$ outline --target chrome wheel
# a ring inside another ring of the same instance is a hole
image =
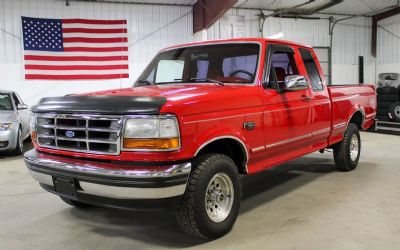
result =
[[[351,138],[350,145],[350,157],[352,161],[356,161],[358,157],[359,151],[359,143],[358,136],[355,134],[353,134]]]
[[[207,188],[205,198],[205,204],[208,217],[214,222],[218,223],[224,221],[229,215],[231,211],[234,199],[234,189],[233,184],[231,178],[227,174],[223,173],[217,173],[210,181]]]

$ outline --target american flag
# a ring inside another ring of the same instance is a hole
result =
[[[102,20],[80,19],[55,19],[22,17],[23,42],[24,46],[25,79],[32,79],[63,80],[104,79],[129,78],[127,34],[126,20]]]

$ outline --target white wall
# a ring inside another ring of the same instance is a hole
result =
[[[26,16],[48,18],[76,18],[109,19],[126,19],[128,27],[128,43],[133,44],[129,48],[130,79],[93,81],[42,81],[24,80],[23,63],[23,50],[22,41],[0,30],[0,89],[12,89],[19,92],[22,98],[29,104],[35,104],[42,96],[53,96],[131,86],[138,75],[156,53],[161,49],[170,45],[193,41],[192,28],[192,8],[187,6],[144,5],[130,4],[115,4],[71,1],[70,6],[65,6],[65,1],[51,0],[0,0],[0,28],[21,38],[21,16]],[[155,31],[155,33],[138,42],[135,42]]]
[[[364,70],[365,74],[364,79],[365,82],[375,82],[375,60],[370,56],[371,46],[371,18],[363,17],[359,17],[341,22],[337,24],[334,30],[332,56],[332,66],[333,84],[345,84],[358,83],[358,56],[364,56]],[[276,18],[271,17],[267,19],[264,25],[263,32],[264,36],[275,34],[282,31],[285,36],[281,39],[294,41],[313,46],[328,47],[330,43],[328,15],[318,15],[321,19],[312,20],[300,19]],[[256,10],[240,9],[231,9],[226,15],[245,15],[245,36],[260,37],[259,26],[259,17],[260,11]],[[222,30],[230,27],[224,27],[223,22],[218,21],[208,29],[208,39],[228,38],[222,36],[227,33]],[[339,15],[334,18],[344,18]],[[263,13],[268,14],[268,12]]]
[[[392,17],[382,20],[377,24],[381,26],[388,31],[386,31],[379,27],[378,26],[377,53],[377,74],[381,73],[392,72],[400,73],[400,18],[400,14]]]

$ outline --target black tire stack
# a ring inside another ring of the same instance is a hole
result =
[[[377,116],[376,116],[379,121],[396,121],[400,122],[400,117],[395,116],[396,105],[400,105],[399,89],[395,87],[380,87],[378,88],[377,89]]]

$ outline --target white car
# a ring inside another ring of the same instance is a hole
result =
[[[18,94],[12,91],[8,91],[0,90],[0,152],[11,152],[17,154],[21,154],[23,151],[23,143],[25,139],[29,137],[29,126],[30,112],[27,105],[23,103],[21,99]]]

